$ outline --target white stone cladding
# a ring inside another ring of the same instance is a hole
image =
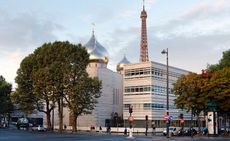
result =
[[[93,114],[81,116],[78,119],[78,125],[81,127],[88,127],[93,126],[97,127],[101,126],[105,126],[105,119],[111,119],[111,113],[113,112],[117,112],[119,116],[122,116],[122,97],[123,99],[122,92],[122,75],[111,70],[107,68],[105,64],[97,63],[90,63],[87,69],[88,74],[92,77],[98,77],[102,82],[102,93],[100,98],[99,98],[94,111],[93,110]]]

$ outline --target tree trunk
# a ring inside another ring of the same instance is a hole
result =
[[[45,114],[46,114],[47,125],[47,129],[50,130],[51,130],[51,126],[50,113],[49,107],[50,105],[48,100],[46,103],[46,110]]]
[[[47,125],[47,129],[50,130],[51,130],[51,118],[50,120],[51,116],[49,111],[47,111],[46,115]]]
[[[63,131],[63,99],[61,98],[58,102],[58,110],[59,114],[58,112],[59,118],[59,132],[62,133]]]
[[[9,113],[7,114],[8,122],[8,126],[7,127],[11,126],[10,125],[11,114]]]
[[[77,115],[76,117],[74,114],[73,119],[72,132],[77,132]]]

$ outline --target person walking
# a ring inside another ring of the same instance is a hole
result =
[[[99,133],[102,133],[102,127],[100,125],[99,129]]]
[[[111,134],[111,128],[109,124],[107,128],[107,133],[110,134]]]

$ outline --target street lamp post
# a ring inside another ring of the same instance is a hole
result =
[[[166,73],[167,77],[166,80],[167,78],[166,82],[167,80],[166,84],[167,82],[166,89],[166,100],[167,98],[166,107],[167,112],[166,113],[169,118],[169,95],[168,91],[169,87],[169,74],[168,70],[169,72],[168,68],[169,70],[168,61],[168,47],[165,51],[165,49],[160,53],[165,54],[166,54]],[[169,120],[166,121],[167,125],[166,123],[167,131],[167,137],[169,137]]]

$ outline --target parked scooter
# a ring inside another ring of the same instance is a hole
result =
[[[185,134],[184,129],[182,127],[178,132],[178,134],[176,135],[180,136],[184,136]]]

